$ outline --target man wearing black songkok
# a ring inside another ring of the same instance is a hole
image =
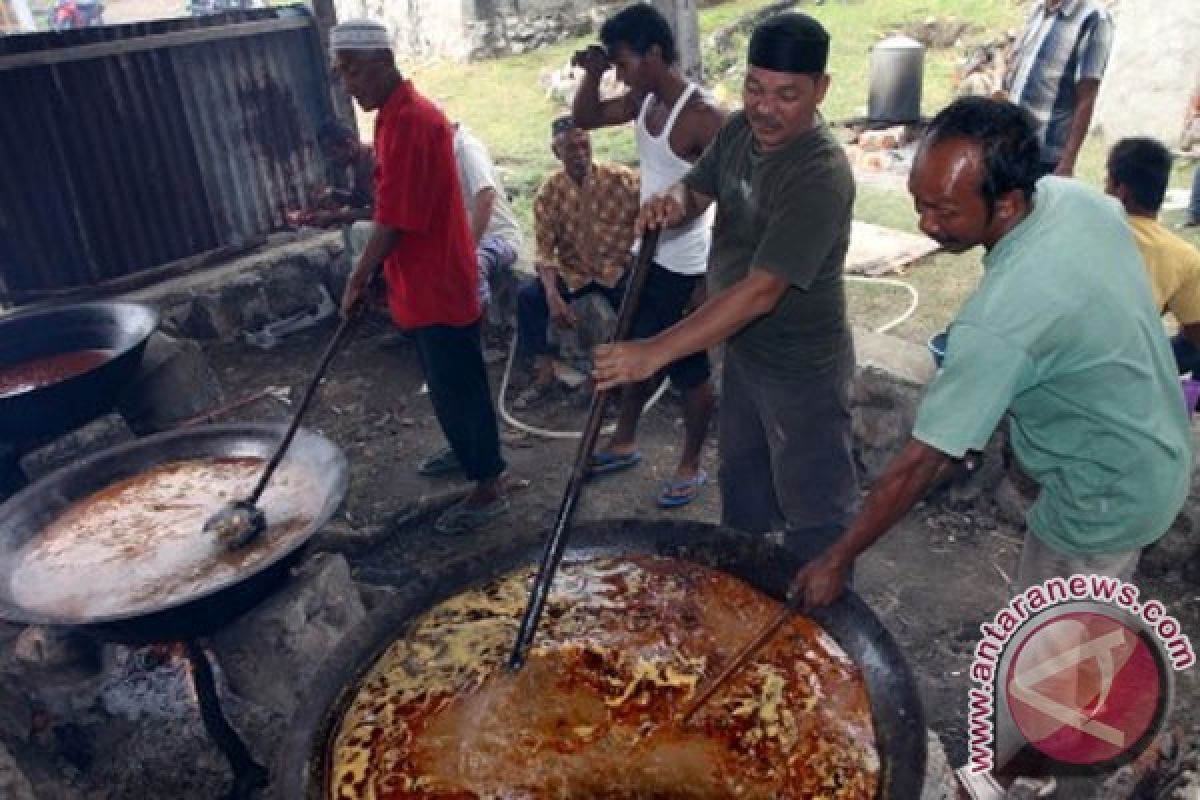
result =
[[[719,452],[723,523],[751,532],[786,531],[785,543],[810,557],[836,539],[850,517],[856,499],[848,389],[854,366],[853,349],[846,318],[842,274],[850,237],[854,184],[848,160],[817,110],[828,89],[829,35],[815,18],[801,13],[783,13],[766,20],[750,38],[742,111],[732,114],[710,147],[682,181],[646,202],[638,219],[641,228],[671,227],[687,223],[716,201],[717,213],[708,277],[710,299],[692,315],[654,338],[599,348],[595,376],[601,389],[645,379],[676,358],[727,342],[719,417]]]

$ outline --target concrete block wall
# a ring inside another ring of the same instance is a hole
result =
[[[1116,29],[1113,50],[1097,103],[1093,125],[1110,143],[1122,137],[1137,135],[1157,137],[1170,146],[1176,146],[1182,133],[1188,103],[1194,91],[1200,90],[1200,9],[1196,0],[1120,0],[1113,8]]]
[[[623,4],[624,0],[472,0],[334,0],[338,19],[366,17],[383,21],[392,29],[397,55],[403,60],[428,60],[437,59],[458,61],[524,52],[572,36],[583,35],[593,30],[605,7]]]

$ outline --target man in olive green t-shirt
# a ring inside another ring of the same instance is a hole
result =
[[[810,557],[837,538],[851,514],[857,496],[848,393],[854,366],[852,342],[846,319],[842,275],[851,227],[854,185],[849,162],[816,109],[827,93],[829,35],[814,18],[800,13],[778,14],[757,27],[750,39],[743,111],[733,114],[683,181],[647,201],[638,220],[641,228],[673,227],[697,218],[715,201],[718,205],[708,275],[709,301],[681,322],[651,339],[599,348],[595,374],[599,389],[644,379],[681,357],[727,341],[719,419],[719,467],[723,523],[750,532],[784,531],[786,545]]]
[[[1192,468],[1191,434],[1174,365],[1134,240],[1119,208],[1101,193],[1072,180],[1048,177],[1036,182],[1039,151],[1031,119],[1016,106],[984,98],[963,98],[935,117],[922,143],[909,180],[922,230],[954,253],[983,245],[985,275],[950,327],[943,370],[930,385],[918,412],[912,440],[885,470],[841,540],[796,575],[791,592],[809,608],[829,603],[839,595],[853,560],[897,521],[970,450],[982,449],[1006,411],[1011,414],[1010,441],[1019,464],[1041,487],[1031,511],[1017,579],[1018,589],[1070,574],[1103,574],[1129,580],[1141,548],[1165,534],[1187,496]]]

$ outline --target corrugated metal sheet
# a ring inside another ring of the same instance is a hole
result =
[[[333,113],[324,56],[313,19],[298,9],[239,12],[206,17],[0,38],[0,274],[6,299],[16,302],[71,290],[128,284],[165,266],[174,271],[196,267],[205,255],[250,246],[284,225],[284,209],[300,205],[326,177],[315,139],[316,127]]]

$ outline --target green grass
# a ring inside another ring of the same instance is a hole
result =
[[[979,33],[969,33],[963,38],[969,42],[988,35],[987,31],[1002,31],[1020,24],[1022,12],[1014,0],[829,0],[822,6],[805,5],[804,11],[818,18],[830,32],[832,43],[829,71],[833,79],[823,110],[829,119],[838,120],[865,115],[870,49],[882,37],[933,17],[945,22],[957,21],[970,22],[979,29]],[[926,51],[922,109],[930,114],[947,103],[953,96],[952,76],[959,53],[955,49]],[[737,65],[730,74],[721,76],[720,82],[730,97],[737,97],[744,72],[744,39],[735,55]]]
[[[420,64],[406,68],[422,91],[440,103],[451,117],[463,121],[485,141],[504,174],[519,219],[527,231],[532,231],[531,201],[538,184],[558,166],[549,148],[549,123],[566,109],[546,94],[542,76],[567,64],[572,53],[592,39],[574,39],[525,55],[469,64]],[[883,36],[933,17],[941,21],[970,21],[974,27],[963,38],[965,43],[984,42],[1002,31],[1019,27],[1024,11],[1018,0],[828,0],[822,5],[804,4],[804,10],[819,18],[832,34],[830,69],[834,81],[822,111],[833,121],[865,115],[870,48]],[[981,275],[981,250],[962,255],[938,254],[914,264],[902,278],[916,287],[922,298],[917,314],[891,333],[919,343],[948,323]],[[707,81],[726,105],[738,106],[744,69],[745,37],[736,37],[729,52],[714,53],[706,43],[712,33],[750,11],[768,5],[767,0],[732,0],[699,12]],[[907,192],[861,185],[855,211],[859,219],[903,230],[916,231],[916,221]],[[851,316],[857,324],[875,328],[898,315],[907,305],[907,295],[896,289],[855,284],[848,289]],[[953,73],[961,50],[951,48],[926,52],[922,108],[930,116],[954,97]],[[595,131],[592,144],[597,159],[636,163],[636,153],[630,128]],[[1078,176],[1101,187],[1108,144],[1095,136],[1086,142],[1077,166]],[[1180,165],[1173,177],[1172,186],[1190,186],[1191,165]],[[1193,228],[1187,237],[1200,245],[1200,236]],[[1165,217],[1170,225],[1182,218],[1176,214]]]

